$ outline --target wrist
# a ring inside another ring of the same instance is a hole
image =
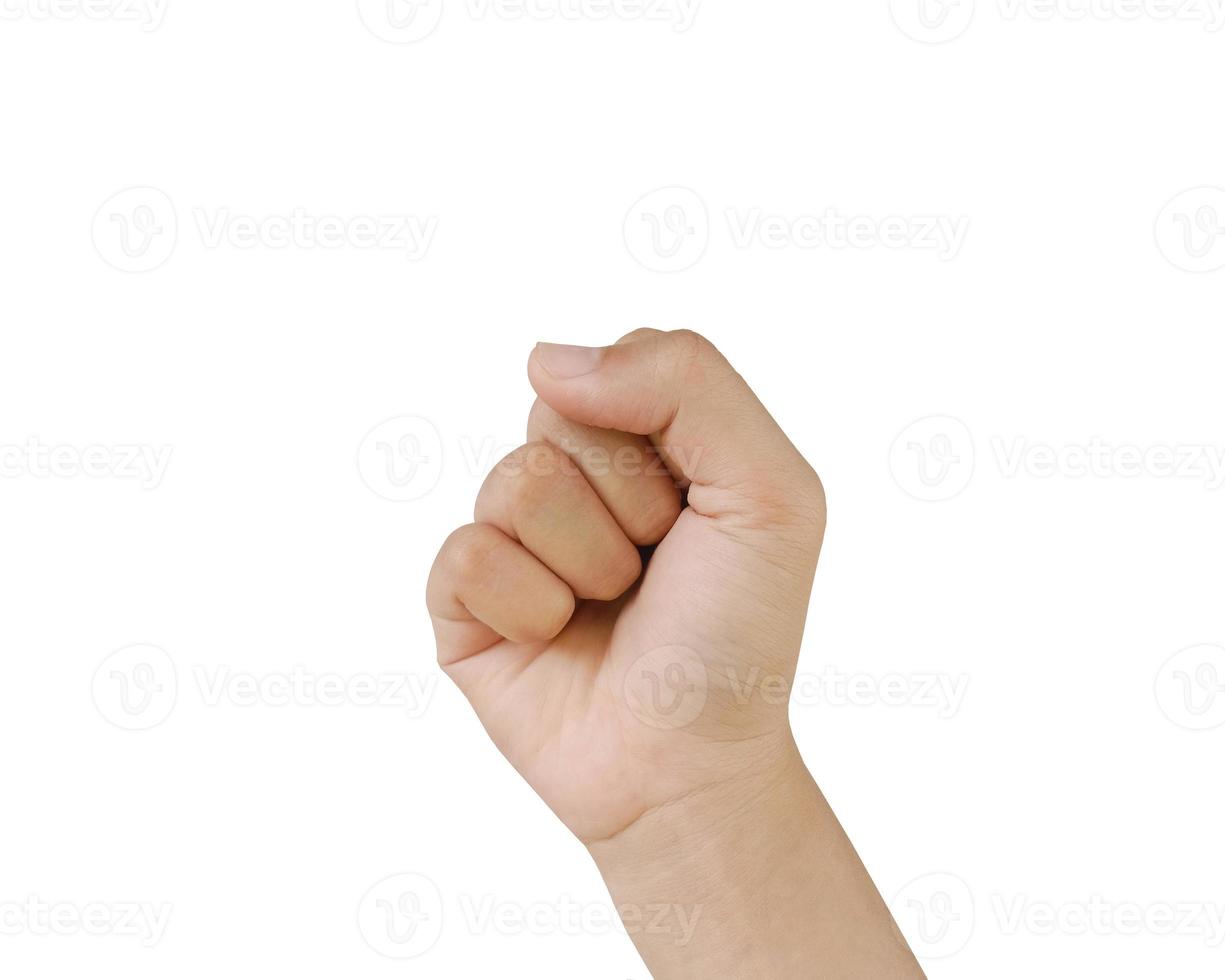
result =
[[[629,932],[656,980],[701,976],[758,977],[786,980],[833,974],[851,980],[921,980],[923,975],[854,850],[788,735],[785,744],[755,768],[749,767],[647,813],[613,838],[588,844]]]
[[[778,824],[789,808],[806,798],[818,798],[820,793],[801,757],[789,730],[773,744],[735,753],[711,764],[713,778],[660,805],[652,807],[612,837],[585,843],[597,865],[614,872],[671,874],[670,863],[664,855],[685,856],[674,851],[722,849],[738,838],[743,846],[764,835],[768,827]]]
[[[689,971],[708,960],[707,969],[686,975],[723,976],[730,957],[738,960],[764,927],[756,918],[765,912],[763,897],[771,889],[778,870],[806,862],[808,851],[819,843],[811,834],[823,801],[788,732],[783,744],[762,758],[647,813],[612,838],[586,844],[608,886],[628,931],[658,976],[671,975],[659,964],[674,955]]]

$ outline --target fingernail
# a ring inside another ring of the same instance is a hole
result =
[[[541,365],[550,375],[560,380],[572,379],[591,373],[599,365],[603,352],[603,348],[545,343],[538,343],[536,350]]]

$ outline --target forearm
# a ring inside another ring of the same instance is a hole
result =
[[[538,344],[527,369],[539,399],[529,418],[529,441],[494,468],[477,498],[475,521],[448,537],[431,573],[427,596],[439,640],[439,661],[468,696],[493,740],[593,855],[655,980],[919,980],[923,977],[860,861],[798,755],[787,724],[786,679],[793,675],[825,524],[825,493],[819,478],[734,368],[708,341],[692,333],[639,330],[604,348]],[[659,460],[663,468],[607,466],[607,460]]]
[[[769,978],[773,980],[917,980],[924,976],[851,844],[791,743],[783,758],[762,772],[721,785],[646,815],[617,837],[589,846],[654,980]]]

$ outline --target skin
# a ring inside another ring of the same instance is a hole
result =
[[[529,417],[528,443],[497,466],[478,494],[474,523],[456,530],[441,548],[426,589],[441,666],[463,691],[498,748],[589,850],[614,896],[626,927],[656,980],[687,978],[872,979],[924,977],[845,834],[799,756],[786,711],[827,515],[821,481],[740,377],[708,340],[690,332],[641,330],[604,349],[538,344],[527,368],[538,399]]]

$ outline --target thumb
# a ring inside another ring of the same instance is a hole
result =
[[[825,498],[818,477],[737,372],[708,340],[690,331],[639,330],[610,347],[596,348],[538,343],[529,360],[528,376],[539,397],[562,416],[586,425],[650,436],[674,474],[689,482],[689,505],[698,513],[711,518],[735,518],[757,526],[802,525],[824,531]]]

